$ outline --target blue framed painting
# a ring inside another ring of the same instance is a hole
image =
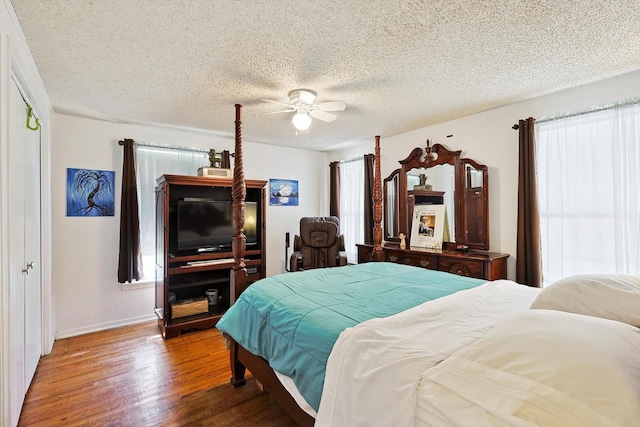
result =
[[[275,179],[269,179],[270,205],[281,206],[298,206],[299,202],[298,182],[297,180]]]
[[[67,168],[67,216],[114,216],[114,192],[115,172],[98,170]]]

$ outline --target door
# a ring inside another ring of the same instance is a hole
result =
[[[35,131],[27,128],[27,107],[16,84],[12,80],[11,85],[9,153],[9,197],[10,205],[9,216],[10,240],[9,244],[10,280],[9,286],[10,356],[10,405],[12,426],[17,424],[24,397],[35,372],[42,350],[41,268],[40,179],[40,130]]]

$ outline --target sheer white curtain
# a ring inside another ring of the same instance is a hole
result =
[[[345,243],[345,250],[347,257],[349,263],[357,263],[357,249],[355,245],[364,241],[364,157],[353,160],[345,161],[340,163],[340,230],[344,237]]]
[[[637,101],[594,112],[536,123],[537,157],[544,285],[574,274],[603,273],[640,274],[640,105]]]
[[[198,167],[209,166],[208,154],[206,153],[186,148],[165,148],[151,145],[135,144],[136,170],[139,204],[141,246],[143,261],[144,278],[152,280],[155,276],[155,217],[156,213],[155,202],[155,195],[156,179],[164,174],[191,175],[197,175]]]

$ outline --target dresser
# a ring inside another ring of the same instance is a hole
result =
[[[414,248],[400,249],[399,244],[385,243],[382,247],[385,261],[415,266],[428,269],[448,272],[459,275],[489,280],[506,279],[507,273],[507,262],[508,254],[479,251],[461,252],[446,250],[437,250],[421,248]],[[358,263],[370,262],[373,245],[367,244],[357,244]]]

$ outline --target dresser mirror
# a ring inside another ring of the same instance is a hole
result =
[[[446,206],[447,220],[446,224],[448,229],[445,232],[443,242],[455,242],[455,202],[454,198],[455,192],[455,167],[450,164],[441,164],[426,168],[415,168],[408,171],[406,175],[407,183],[408,201],[409,215],[413,210],[413,206],[423,204],[443,204]]]
[[[461,171],[463,175],[464,187],[464,196],[463,205],[465,211],[463,217],[463,227],[465,231],[465,244],[468,246],[481,249],[488,249],[488,169],[485,165],[481,165],[470,159],[461,159]]]
[[[390,176],[383,180],[383,203],[385,208],[383,217],[384,219],[384,240],[390,240],[388,241],[399,240],[399,218],[398,214],[399,210],[399,199],[398,192],[399,184],[398,184],[400,169],[396,169]]]
[[[406,236],[406,241],[410,242],[411,220],[414,204],[442,204],[446,206],[448,230],[445,232],[444,249],[451,249],[456,245],[465,245],[471,248],[489,250],[488,227],[488,174],[487,167],[478,163],[471,159],[460,159],[460,151],[451,151],[440,144],[430,145],[428,140],[426,148],[416,148],[403,160],[399,161],[401,167],[397,169],[384,180],[383,187],[385,208],[384,213],[384,237],[386,241],[399,241],[400,232]]]

